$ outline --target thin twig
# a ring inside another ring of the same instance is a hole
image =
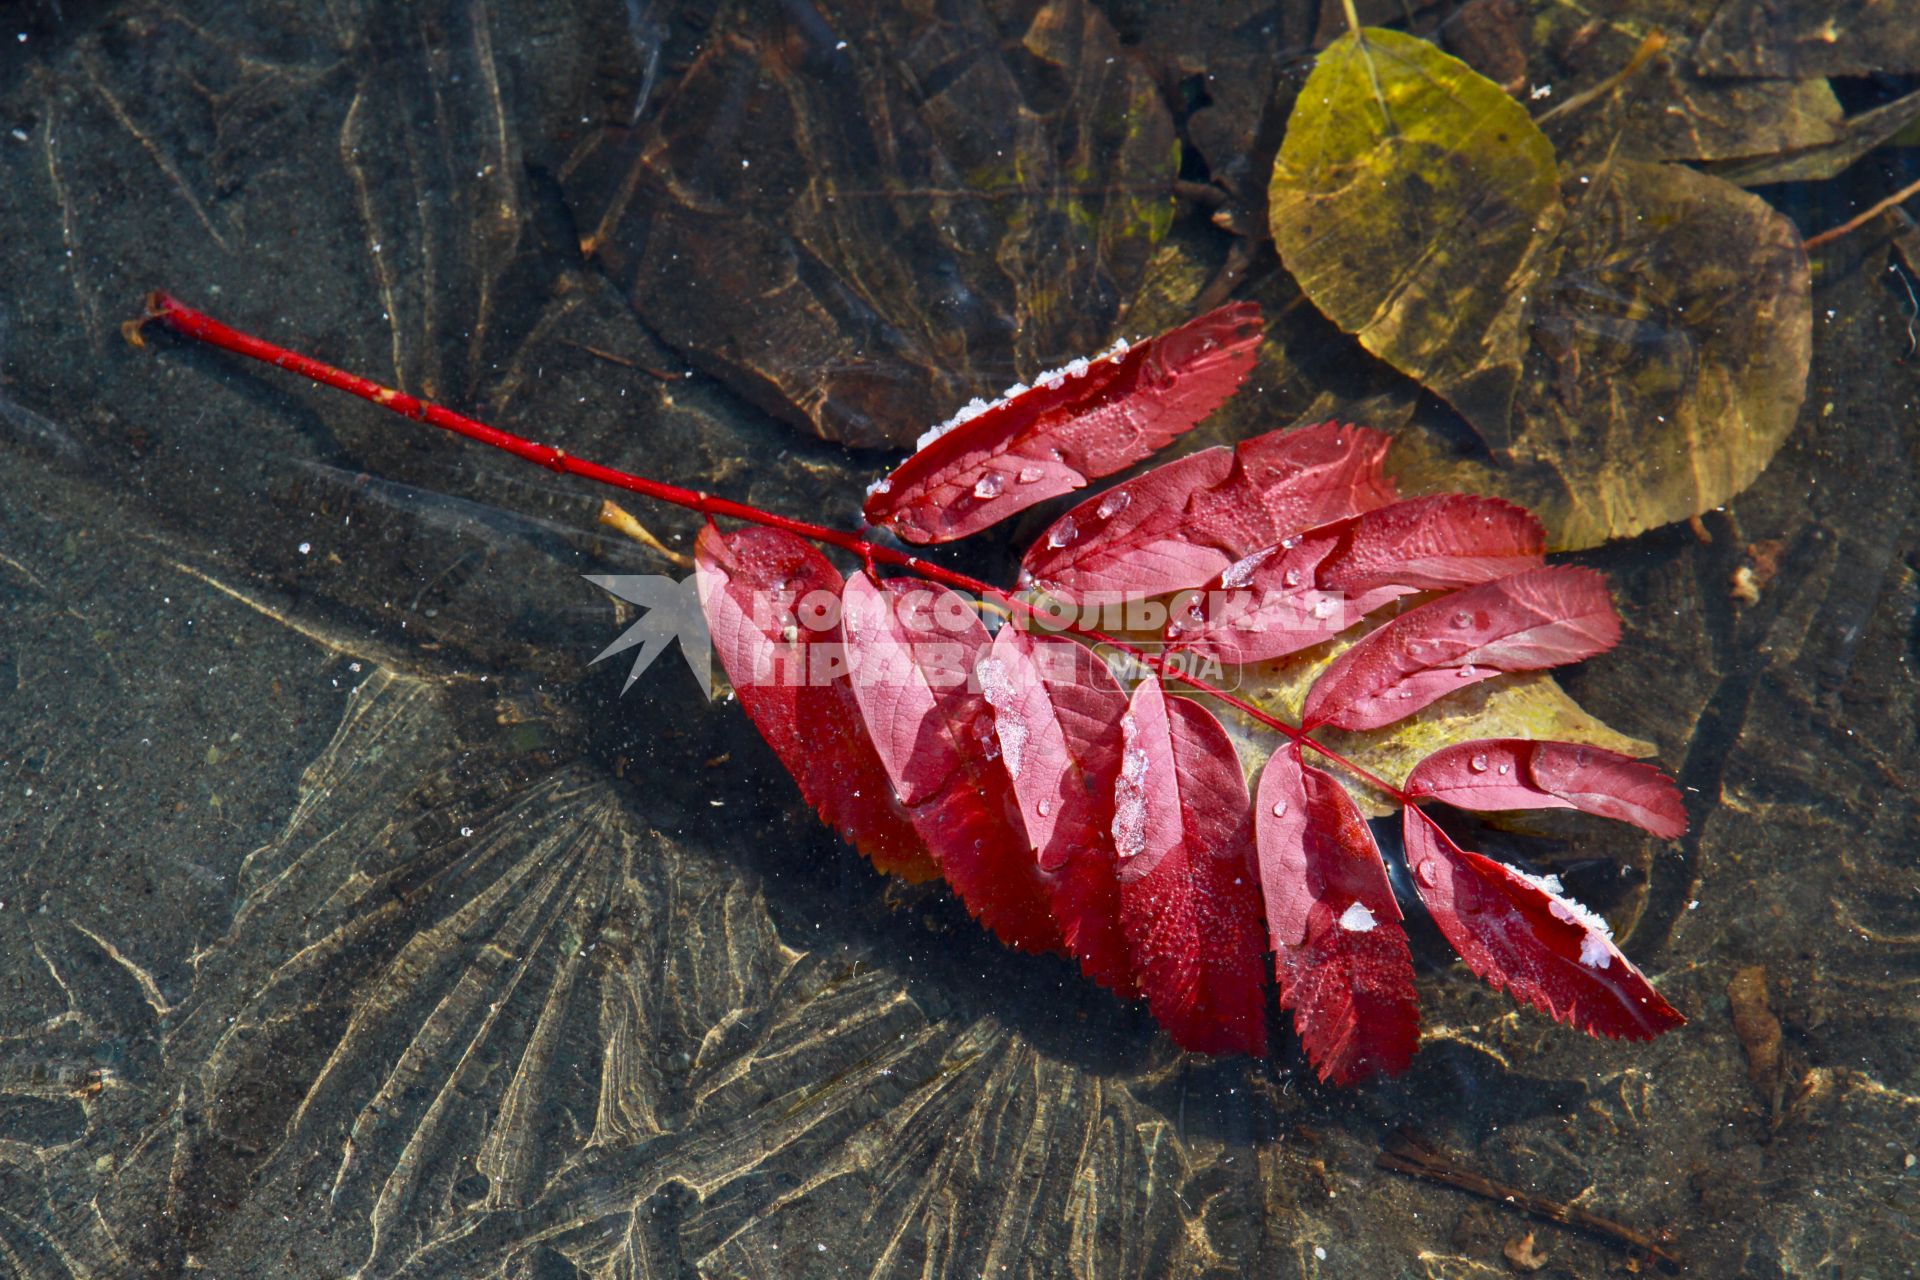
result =
[[[1669,42],[1663,31],[1656,28],[1648,33],[1621,69],[1588,89],[1569,98],[1535,118],[1535,126],[1544,126],[1554,120],[1584,107],[1596,100],[1617,90]]]
[[[1404,1129],[1376,1156],[1376,1167],[1451,1186],[1496,1202],[1507,1204],[1540,1218],[1601,1237],[1610,1242],[1627,1246],[1675,1271],[1682,1266],[1680,1259],[1664,1242],[1638,1230],[1573,1205],[1566,1204],[1501,1183],[1459,1164],[1449,1155]]]
[[[1920,181],[1917,181],[1878,202],[1853,218],[1837,226],[1803,241],[1804,248],[1810,251],[1850,233],[1889,209],[1899,205],[1916,194],[1920,194]]]
[[[599,359],[618,366],[641,371],[658,380],[665,382],[680,382],[689,375],[684,371],[673,371],[650,366],[629,358],[586,344],[562,339],[561,343]]]

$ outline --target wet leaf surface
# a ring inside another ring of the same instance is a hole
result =
[[[1357,734],[1331,730],[1316,735],[1340,753],[1390,782],[1401,783],[1420,760],[1451,743],[1478,738],[1513,737],[1581,743],[1637,757],[1655,754],[1655,744],[1623,734],[1581,708],[1552,677],[1541,673],[1522,673],[1472,685],[1432,703],[1386,729]],[[1296,722],[1302,717],[1308,690],[1346,647],[1334,643],[1315,651],[1244,669],[1241,685],[1259,706]],[[1399,809],[1362,785],[1355,785],[1354,796],[1371,817],[1388,816]]]
[[[1527,374],[1511,439],[1499,442],[1512,470],[1490,472],[1474,460],[1415,459],[1424,442],[1408,441],[1403,485],[1433,484],[1498,493],[1532,508],[1548,527],[1550,546],[1583,548],[1708,511],[1744,489],[1767,465],[1795,422],[1803,398],[1812,327],[1806,258],[1793,225],[1758,199],[1716,178],[1675,166],[1622,161],[1606,169],[1569,176],[1573,199],[1559,276],[1541,288],[1533,310]]]
[[[1588,546],[1706,511],[1752,482],[1792,426],[1802,396],[1811,322],[1805,260],[1792,224],[1729,184],[1686,169],[1617,158],[1560,172],[1545,138],[1491,82],[1416,40],[1371,34],[1327,51],[1301,99],[1275,175],[1272,209],[1277,247],[1316,305],[1378,355],[1453,404],[1508,471],[1466,456],[1454,464],[1414,458],[1438,442],[1423,436],[1400,457],[1413,486],[1499,493],[1536,510],[1557,547]]]

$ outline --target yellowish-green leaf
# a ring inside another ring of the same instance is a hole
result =
[[[1553,276],[1563,209],[1553,148],[1520,105],[1464,63],[1409,35],[1370,28],[1327,47],[1296,101],[1269,190],[1270,223],[1281,259],[1316,306],[1375,354],[1446,398],[1497,449],[1507,444],[1512,400],[1524,366],[1526,301],[1539,280]]]

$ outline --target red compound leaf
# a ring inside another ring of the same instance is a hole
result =
[[[1157,679],[1150,677],[1136,689],[1123,722],[1123,759],[1114,794],[1112,833],[1120,865],[1121,915],[1138,979],[1156,1019],[1182,1047],[1209,1053],[1265,1052],[1263,941],[1247,791],[1239,760],[1223,727],[1212,714],[1187,698],[1166,698]]]
[[[1165,664],[1159,668],[1291,739],[1266,763],[1253,807],[1233,744],[1215,715],[1147,674],[1129,697],[1088,647],[1007,625],[992,640],[968,599],[922,578],[874,581],[883,563],[963,587],[1017,618],[1031,604],[887,545],[592,463],[293,353],[155,294],[148,318],[187,336],[276,365],[555,470],[758,527],[726,536],[709,527],[695,545],[701,599],[715,645],[749,715],[810,803],[882,868],[915,879],[941,873],[978,920],[1021,950],[1068,950],[1098,982],[1145,1000],[1176,1043],[1205,1053],[1263,1052],[1265,951],[1308,1056],[1325,1079],[1343,1083],[1406,1067],[1420,1034],[1406,940],[1378,851],[1355,803],[1332,775],[1303,765],[1300,731]],[[1309,692],[1304,723],[1364,734],[1496,673],[1554,667],[1611,648],[1620,629],[1600,574],[1541,564],[1542,532],[1526,512],[1489,499],[1445,494],[1398,503],[1383,468],[1387,437],[1363,428],[1326,424],[1193,454],[1079,503],[1027,553],[1022,577],[1051,595],[1036,607],[1132,602],[1123,629],[1146,632],[1159,595],[1215,587],[1165,629],[1168,642],[1240,663],[1294,651],[1353,625],[1370,611],[1412,593],[1447,592],[1390,620],[1340,654]],[[1428,911],[1473,971],[1520,1000],[1597,1035],[1649,1038],[1682,1020],[1612,944],[1605,923],[1540,879],[1457,847],[1418,805],[1428,799],[1472,809],[1576,808],[1677,837],[1687,821],[1675,786],[1654,768],[1576,744],[1495,739],[1444,746],[1395,787],[1327,744],[1312,744],[1363,784],[1403,802],[1408,862]],[[1236,387],[1252,362],[1258,312],[1241,304],[985,408],[907,462],[868,506],[869,517],[915,540],[954,538],[1136,460],[1197,422]],[[803,537],[857,556],[869,570],[846,581]],[[1231,596],[1252,586],[1265,595],[1234,613]],[[1082,623],[1080,640],[1118,644]]]
[[[698,589],[714,648],[749,718],[795,780],[808,803],[881,870],[917,882],[937,877],[939,871],[894,795],[892,784],[862,723],[846,671],[840,623],[841,574],[812,545],[789,533],[752,527],[726,535],[706,525],[695,543]]]
[[[1111,831],[1114,789],[1121,763],[1123,718],[1129,699],[1107,666],[1088,648],[1057,636],[1035,635],[1015,625],[1005,625],[976,665],[977,680],[992,709],[1003,763],[1011,777],[1031,854],[1040,868],[1064,942],[1091,978],[1124,996],[1138,996],[1127,940],[1120,924],[1120,896]]]
[[[1580,660],[1610,649],[1619,639],[1619,623],[1602,574],[1572,565],[1534,569],[1471,588],[1412,609],[1372,632],[1340,656],[1312,688],[1304,710],[1304,727],[1326,725],[1349,730],[1375,729],[1396,722],[1453,691],[1505,672],[1540,669]]]
[[[1411,798],[1436,800],[1469,810],[1500,811],[1546,808],[1570,808],[1628,822],[1662,838],[1674,839],[1686,832],[1687,818],[1677,786],[1663,771],[1620,754],[1580,744],[1509,739],[1488,739],[1458,743],[1434,752],[1415,766],[1404,787]]]
[[[919,579],[893,579],[878,585],[861,573],[844,583],[842,617],[853,689],[863,722],[900,803],[946,879],[973,916],[1017,950],[1056,951],[1061,944],[1038,869],[1026,845],[1012,785],[1002,761],[990,705],[972,683],[974,667],[991,642],[968,602],[950,590]]]
[[[1037,503],[1086,486],[1090,479],[1113,474],[1151,455],[1200,422],[1234,393],[1252,366],[1260,335],[1260,312],[1256,303],[1230,303],[1167,333],[1043,375],[1031,386],[1016,386],[994,404],[976,400],[954,418],[922,436],[919,449],[868,495],[865,518],[914,543],[938,543],[973,534]]]
[[[1040,536],[1023,561],[1023,577],[1063,600],[1138,599],[1202,585],[1248,555],[1301,531],[1342,520],[1393,501],[1394,490],[1382,467],[1389,438],[1371,429],[1328,423],[1296,430],[1266,433],[1230,449],[1218,446],[1163,465],[1077,505]]]
[[[1599,1036],[1646,1040],[1685,1021],[1613,944],[1606,922],[1560,892],[1557,880],[1531,877],[1477,853],[1461,850],[1418,806],[1409,806],[1402,814],[1407,858],[1421,899],[1446,938],[1476,975],[1558,1020]]]
[[[1302,765],[1298,746],[1288,746],[1274,754],[1263,769],[1254,808],[1260,877],[1282,1006],[1291,1007],[1301,1043],[1322,1079],[1345,1086],[1375,1074],[1405,1071],[1419,1043],[1419,1011],[1409,950],[1386,869],[1365,820],[1345,790],[1328,774]]]

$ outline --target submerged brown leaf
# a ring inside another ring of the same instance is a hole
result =
[[[1718,176],[1746,187],[1794,181],[1826,181],[1840,174],[1872,150],[1890,142],[1899,145],[1920,115],[1920,92],[1914,92],[1849,118],[1835,129],[1833,138],[1826,142],[1708,167]]]
[[[766,410],[828,438],[861,445],[903,444],[957,405],[1101,346],[1136,289],[1172,214],[1177,151],[1171,120],[1151,80],[1122,50],[1104,15],[1081,0],[1045,5],[987,4],[984,12],[926,22],[900,6],[854,2],[836,10],[833,27],[782,29],[742,17],[722,25],[661,107],[657,127],[609,130],[583,144],[562,175],[588,250],[607,264],[647,323],[699,365]]]
[[[1762,201],[1728,183],[1680,166],[1624,161],[1592,175],[1571,211],[1561,274],[1536,299],[1532,322],[1533,347],[1505,455],[1532,480],[1500,489],[1504,497],[1523,493],[1561,547],[1587,546],[1708,511],[1743,490],[1770,461],[1797,419],[1811,356],[1811,313],[1807,259],[1793,224]]]
[[[1644,41],[1657,35],[1663,47],[1614,90],[1589,105],[1555,135],[1564,159],[1576,154],[1602,155],[1612,152],[1649,160],[1728,161],[1829,144],[1839,136],[1844,111],[1824,79],[1727,80],[1701,73],[1694,56],[1702,6],[1689,0],[1623,0],[1600,8],[1572,0],[1558,0],[1533,15],[1528,81],[1539,90],[1538,111],[1579,98],[1628,66]]]

